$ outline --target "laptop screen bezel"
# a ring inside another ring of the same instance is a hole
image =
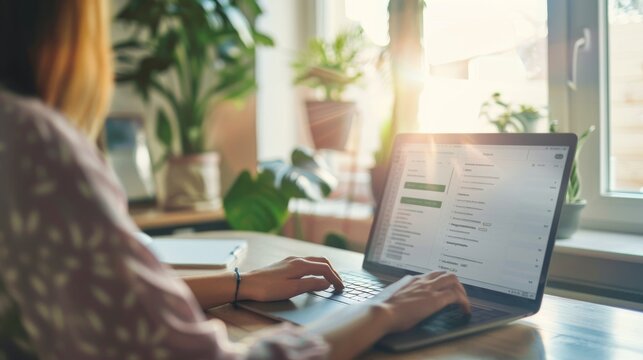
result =
[[[395,139],[392,154],[399,151],[404,144],[426,144],[499,145],[536,146],[563,146],[569,148],[563,172],[562,181],[558,196],[543,263],[539,279],[536,297],[532,299],[522,297],[471,285],[464,285],[469,296],[511,306],[520,307],[532,312],[537,312],[541,304],[552,254],[561,211],[568,185],[571,168],[576,150],[577,136],[572,133],[559,133],[555,134],[398,134]],[[375,213],[366,248],[362,267],[369,272],[379,273],[394,277],[401,277],[405,275],[415,275],[420,273],[370,261],[368,256],[374,241],[374,234],[380,220],[380,209],[378,208]],[[389,162],[386,177],[386,182],[382,197],[383,203],[390,186],[390,164]]]

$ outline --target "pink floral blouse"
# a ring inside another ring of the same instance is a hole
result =
[[[28,358],[32,356],[42,359],[310,359],[326,358],[329,349],[322,339],[305,333],[292,326],[283,325],[241,343],[230,343],[224,324],[217,320],[207,321],[188,288],[135,239],[133,233],[137,231],[126,210],[126,200],[114,176],[93,144],[69,125],[63,117],[39,101],[0,91],[0,359]]]

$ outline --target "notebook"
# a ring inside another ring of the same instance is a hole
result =
[[[196,239],[166,238],[160,238],[152,240],[148,245],[149,249],[157,256],[160,261],[175,268],[192,269],[222,269],[231,268],[240,262],[247,251],[247,243],[245,240],[233,239]]]

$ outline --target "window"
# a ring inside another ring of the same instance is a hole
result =
[[[418,118],[421,132],[496,132],[495,126],[479,116],[481,105],[490,98],[493,93],[500,92],[507,101],[530,104],[539,107],[546,107],[548,99],[547,74],[547,0],[489,0],[482,2],[478,0],[433,0],[425,2],[424,13],[424,58],[425,66],[424,88],[421,94]],[[388,0],[326,0],[318,3],[323,10],[317,13],[325,25],[318,31],[328,38],[344,27],[356,24],[362,26],[368,39],[376,45],[384,46],[388,44]],[[391,88],[379,89],[373,79],[368,79],[370,85],[358,90],[364,94],[364,125],[361,131],[361,153],[371,155],[379,146],[379,124],[388,117],[391,110]],[[547,131],[547,123],[543,120],[536,127],[536,131]]]
[[[495,127],[478,116],[482,103],[489,99],[494,92],[500,92],[507,101],[530,104],[539,107],[546,107],[548,99],[547,72],[547,0],[431,0],[425,2],[424,21],[424,41],[426,72],[418,117],[421,132],[495,132]],[[342,1],[332,0],[323,2],[327,7],[328,18],[343,17],[362,26],[371,41],[382,46],[388,44],[388,0],[357,0],[345,1],[345,7],[338,6]],[[364,133],[366,151],[377,148],[377,134],[372,131],[377,128],[369,127]],[[547,131],[547,124],[542,121],[536,128],[540,131]],[[341,24],[336,21],[329,28],[332,34]]]
[[[427,75],[420,101],[419,118],[421,131],[432,132],[496,132],[496,127],[479,117],[481,105],[496,92],[501,93],[504,100],[514,103],[523,103],[540,107],[546,107],[548,94],[547,79],[547,0],[431,0],[426,2],[424,14],[424,44]],[[536,131],[547,131],[546,121],[541,121],[536,127]]]
[[[456,0],[432,0],[426,2],[424,17],[424,42],[427,70],[419,110],[420,130],[431,132],[493,132],[495,128],[478,117],[480,106],[495,91],[501,92],[507,101],[548,107],[550,118],[559,121],[561,130],[581,133],[594,124],[597,128],[584,145],[579,164],[582,180],[582,196],[588,201],[583,216],[583,227],[616,231],[643,233],[643,46],[643,0]],[[329,19],[338,13],[346,19],[362,24],[375,42],[385,43],[385,15],[382,11],[386,0],[377,1],[377,11],[365,11],[364,0],[352,2],[336,0],[320,2],[335,10],[326,12]],[[375,139],[372,126],[364,132],[364,149],[372,150]],[[338,24],[327,29],[338,29]],[[539,130],[546,131],[542,123]]]
[[[643,45],[643,0],[616,1],[612,0],[608,2],[607,16],[608,24],[607,28],[608,84],[608,114],[609,134],[607,191],[611,192],[639,194],[643,193],[643,128]]]
[[[558,50],[550,51],[550,64],[565,64],[550,73],[550,112],[567,121],[571,130],[580,133],[592,125],[597,126],[597,130],[587,142],[581,154],[579,163],[582,179],[582,192],[588,203],[583,213],[582,223],[585,227],[608,230],[643,233],[643,111],[643,48],[639,45],[643,39],[643,2],[639,0],[599,0],[589,1],[569,0],[565,1],[549,0],[550,12],[550,37],[549,46]]]

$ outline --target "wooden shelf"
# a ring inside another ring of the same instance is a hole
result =
[[[223,209],[201,210],[171,211],[165,211],[161,209],[153,208],[147,209],[134,209],[130,210],[130,214],[134,221],[140,229],[144,231],[152,229],[180,227],[207,223],[224,221],[225,217]]]

